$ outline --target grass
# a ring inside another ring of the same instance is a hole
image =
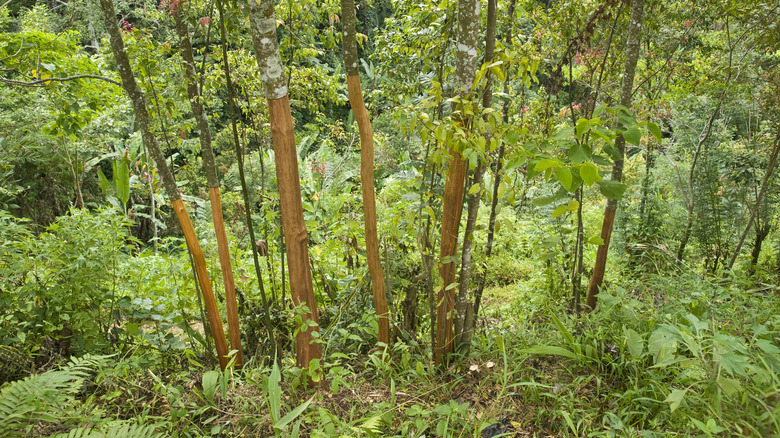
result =
[[[323,386],[307,391],[295,386],[301,375],[290,357],[283,357],[281,370],[273,371],[267,362],[255,357],[242,370],[210,371],[190,352],[173,361],[154,361],[154,351],[109,358],[73,398],[77,410],[56,423],[34,425],[40,437],[86,424],[151,424],[169,437],[225,436],[398,437],[481,437],[483,430],[508,436],[774,436],[780,432],[780,376],[778,296],[773,293],[762,295],[704,280],[678,279],[674,283],[688,285],[686,290],[677,290],[670,280],[655,277],[630,290],[618,286],[602,294],[599,311],[576,318],[527,283],[487,289],[483,317],[469,357],[455,359],[444,373],[431,366],[429,347],[413,339],[393,344],[390,360],[356,351],[333,353],[323,361]]]

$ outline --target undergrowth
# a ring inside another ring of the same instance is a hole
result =
[[[522,284],[489,290],[484,317],[469,357],[453,357],[445,372],[431,365],[429,346],[409,335],[393,344],[389,351],[365,354],[358,350],[330,354],[322,364],[322,386],[313,391],[299,387],[301,372],[287,356],[276,362],[254,357],[243,369],[211,370],[186,350],[178,366],[166,361],[150,365],[150,358],[130,352],[124,356],[86,356],[58,369],[4,385],[0,394],[0,436],[160,436],[183,437],[220,436],[358,437],[621,436],[775,436],[780,433],[780,349],[777,342],[780,325],[777,295],[746,291],[699,278],[680,277],[674,281],[651,276],[638,289],[619,284],[601,294],[598,311],[576,316]],[[355,333],[340,329],[332,333],[330,342],[343,342]]]

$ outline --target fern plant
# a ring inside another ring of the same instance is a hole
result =
[[[156,431],[157,426],[153,425],[123,424],[119,424],[102,431],[99,427],[89,428],[78,428],[72,429],[69,433],[54,435],[54,438],[161,438],[165,435]]]
[[[98,367],[103,364],[109,356],[96,356],[86,355],[80,358],[73,359],[65,366],[58,370],[52,370],[39,375],[35,375],[8,384],[0,390],[0,436],[10,438],[28,435],[30,431],[40,423],[60,423],[69,418],[74,410],[69,408],[75,403],[75,397],[82,387],[85,379]]]

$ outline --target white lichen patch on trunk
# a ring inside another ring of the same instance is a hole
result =
[[[276,22],[272,2],[271,5],[252,0],[250,4],[250,21],[252,28],[256,54],[267,99],[278,99],[286,96],[288,92],[284,70],[284,65],[279,53],[276,32]]]

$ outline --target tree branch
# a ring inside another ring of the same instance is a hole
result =
[[[29,82],[13,80],[1,77],[0,78],[0,82],[11,85],[15,85],[27,87],[42,87],[48,85],[49,82],[63,82],[80,79],[98,79],[112,84],[117,86],[121,86],[121,83],[110,78],[98,75],[84,74],[61,78],[57,77],[53,77]]]

